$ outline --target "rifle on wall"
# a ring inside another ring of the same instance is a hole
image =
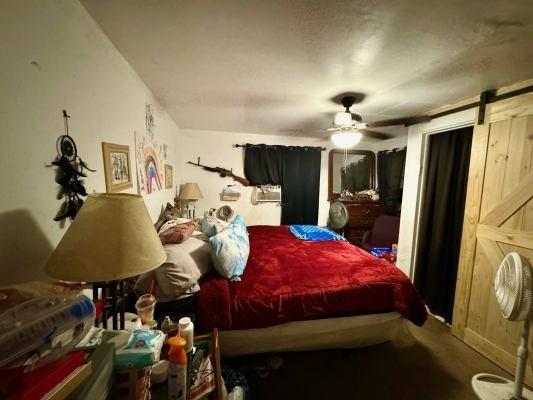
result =
[[[218,173],[221,177],[230,177],[234,180],[240,183],[244,186],[249,186],[250,183],[247,179],[237,176],[230,170],[219,167],[211,167],[204,165],[200,164],[200,159],[198,156],[198,162],[196,163],[188,161],[189,164],[196,166],[202,167],[206,171]]]

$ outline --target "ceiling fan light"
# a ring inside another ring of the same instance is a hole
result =
[[[362,133],[355,131],[347,131],[343,132],[339,132],[332,135],[331,139],[335,146],[339,148],[345,149],[356,146],[360,142],[362,138]]]
[[[351,113],[343,111],[335,114],[334,120],[334,124],[337,126],[343,127],[347,127],[352,125],[352,117]]]

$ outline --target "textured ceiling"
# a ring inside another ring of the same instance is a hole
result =
[[[330,99],[341,92],[354,91],[366,94],[366,98],[352,109],[362,115],[367,122],[417,114],[477,94],[484,89],[495,88],[533,77],[533,0],[503,0],[440,1],[428,0],[367,1],[212,0],[167,1],[127,0],[81,0],[85,7],[175,120],[180,127],[193,129],[328,137],[324,129],[331,126],[331,113],[340,109]]]

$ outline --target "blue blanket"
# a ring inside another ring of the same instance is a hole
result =
[[[334,232],[327,228],[320,227],[313,225],[290,225],[289,229],[296,237],[302,240],[313,241],[345,240],[344,237]]]

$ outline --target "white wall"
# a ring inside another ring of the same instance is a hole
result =
[[[320,146],[327,147],[327,151],[322,151],[321,166],[319,208],[319,225],[326,225],[329,206],[327,199],[328,177],[327,173],[328,165],[328,152],[332,147],[330,141],[311,138],[220,132],[181,129],[180,148],[182,152],[183,166],[183,182],[198,182],[204,198],[196,203],[197,216],[212,208],[217,208],[225,204],[230,206],[242,215],[247,225],[279,225],[281,216],[281,208],[275,204],[264,204],[252,205],[251,200],[252,187],[246,188],[229,178],[221,178],[218,174],[206,171],[201,168],[186,164],[187,161],[197,162],[197,157],[201,157],[201,164],[232,169],[236,175],[244,177],[244,150],[240,148],[232,148],[233,144],[242,144],[246,143],[309,146]],[[222,202],[219,196],[225,185],[237,183],[236,187],[241,193],[241,198],[236,202]]]
[[[423,189],[424,165],[428,135],[454,129],[473,124],[477,110],[473,109],[432,120],[427,123],[414,125],[409,128],[407,140],[407,149],[401,217],[397,264],[410,278],[414,278],[414,259],[416,251],[418,222],[422,189]]]
[[[251,198],[252,188],[244,188],[238,182],[236,187],[242,194],[240,200],[236,202],[221,202],[219,194],[226,185],[237,183],[229,178],[221,178],[217,175],[185,163],[188,161],[197,162],[197,157],[201,157],[201,163],[206,165],[223,167],[229,169],[233,168],[233,173],[244,177],[243,148],[232,148],[233,144],[242,144],[246,143],[309,146],[322,146],[328,149],[322,152],[319,206],[319,225],[326,225],[328,216],[329,204],[327,200],[328,180],[328,161],[329,151],[334,148],[330,140],[325,139],[236,133],[192,130],[182,129],[180,142],[183,164],[183,182],[189,182],[193,181],[198,183],[203,194],[204,198],[196,203],[197,216],[211,208],[217,208],[225,204],[229,205],[243,215],[247,224],[252,225],[264,224],[269,225],[279,225],[281,216],[281,208],[274,204],[267,204],[251,205]],[[377,151],[399,147],[404,147],[407,141],[407,136],[376,142],[359,144],[355,149]]]
[[[66,229],[52,220],[62,203],[56,199],[57,185],[54,181],[54,169],[45,167],[56,155],[55,144],[57,137],[64,132],[61,111],[64,107],[71,114],[70,131],[78,146],[80,156],[98,172],[89,174],[85,182],[88,192],[105,192],[105,185],[101,146],[102,141],[128,145],[134,161],[134,131],[141,132],[145,130],[144,109],[146,101],[155,105],[156,139],[168,145],[168,163],[174,165],[174,182],[180,182],[179,130],[137,75],[79,3],[71,0],[31,0],[25,1],[5,1],[0,3],[0,113],[2,124],[2,144],[0,162],[1,197],[0,204],[0,285],[42,277],[41,268],[55,244],[60,240]],[[156,217],[161,204],[173,198],[174,190],[165,190],[144,198],[152,216]],[[130,192],[136,193],[136,186]]]

